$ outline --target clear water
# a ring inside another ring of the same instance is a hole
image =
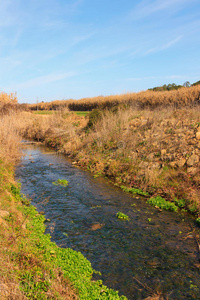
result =
[[[200,299],[200,286],[199,259],[196,240],[194,236],[198,237],[200,231],[190,216],[166,211],[161,212],[146,204],[145,199],[134,197],[113,186],[109,181],[103,178],[93,178],[91,174],[75,167],[68,161],[64,155],[58,154],[42,146],[27,145],[24,150],[24,156],[16,169],[16,179],[21,181],[23,193],[31,197],[33,205],[37,207],[39,212],[44,211],[46,218],[51,220],[46,223],[46,232],[51,234],[52,240],[62,247],[69,247],[81,252],[91,263],[94,269],[100,271],[102,275],[95,275],[95,279],[101,279],[108,287],[118,290],[120,295],[125,295],[130,299],[144,299],[154,292],[160,292],[170,299]],[[130,217],[130,221],[122,221],[116,218],[117,211],[125,213]],[[70,184],[66,187],[51,184],[59,179],[66,179]]]

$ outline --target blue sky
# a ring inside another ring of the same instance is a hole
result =
[[[200,0],[194,0],[42,0],[0,0],[0,91],[11,92],[17,92],[19,103],[34,103],[38,101],[48,101],[62,99],[77,99],[102,95],[107,95],[141,91],[152,87],[170,83],[182,84],[186,81],[195,82],[200,79]]]

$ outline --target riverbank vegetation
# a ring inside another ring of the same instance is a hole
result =
[[[124,190],[130,190],[153,199],[162,199],[174,204],[161,207],[176,207],[184,211],[188,211],[198,218],[200,210],[200,195],[199,191],[200,181],[199,173],[200,161],[200,114],[199,110],[200,88],[199,85],[168,92],[147,92],[145,96],[150,95],[147,102],[153,105],[141,109],[144,99],[137,106],[116,106],[109,109],[95,109],[85,117],[77,116],[66,108],[54,116],[42,118],[31,115],[33,120],[29,116],[29,127],[23,127],[23,135],[28,138],[40,140],[46,144],[71,156],[76,164],[93,172],[95,177],[105,176]],[[163,105],[156,107],[155,103],[159,103],[156,96],[152,99],[153,95],[160,95]],[[169,100],[169,94],[175,97],[173,101]],[[151,205],[156,201],[149,201]],[[139,100],[140,92],[137,96]],[[164,98],[167,93],[168,98]]]
[[[118,296],[118,292],[107,288],[100,280],[96,281],[91,279],[94,272],[89,261],[85,259],[82,254],[71,249],[64,249],[57,247],[55,243],[51,242],[50,235],[44,234],[45,230],[45,217],[37,212],[28,199],[20,193],[20,185],[14,181],[14,166],[21,157],[20,148],[21,134],[25,132],[31,124],[32,130],[42,125],[33,115],[27,112],[20,112],[13,109],[12,114],[10,110],[6,113],[1,114],[0,123],[0,260],[1,264],[0,273],[0,291],[1,299],[38,299],[127,299],[122,296]],[[47,120],[52,124],[55,120]],[[60,120],[57,124],[63,124]],[[16,104],[12,103],[14,109]],[[60,185],[64,182],[58,182]]]

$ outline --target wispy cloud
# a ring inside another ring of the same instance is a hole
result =
[[[152,80],[152,79],[161,80],[161,79],[164,80],[180,79],[188,78],[187,77],[186,75],[170,75],[168,76],[155,76],[139,77],[133,77],[127,78],[124,80],[131,81],[137,81]]]
[[[144,53],[144,55],[146,55],[159,52],[170,48],[174,45],[178,43],[183,37],[183,35],[181,35],[176,38],[170,41],[163,45],[151,48]]]
[[[74,72],[68,72],[66,73],[54,74],[50,74],[43,76],[38,77],[24,82],[16,85],[15,86],[16,89],[24,89],[32,87],[34,87],[45,84],[53,82],[58,81],[71,77],[75,76],[77,74]]]
[[[169,9],[169,11],[172,11],[178,7],[180,10],[184,4],[187,3],[192,3],[190,2],[194,0],[163,0],[165,1],[157,0],[143,0],[133,9],[130,15],[130,18],[131,16],[133,20],[144,18],[153,14],[164,10]]]

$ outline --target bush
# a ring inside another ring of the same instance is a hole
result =
[[[89,120],[87,126],[88,128],[92,128],[102,117],[102,111],[99,110],[99,109],[96,109],[92,110],[89,114]]]

